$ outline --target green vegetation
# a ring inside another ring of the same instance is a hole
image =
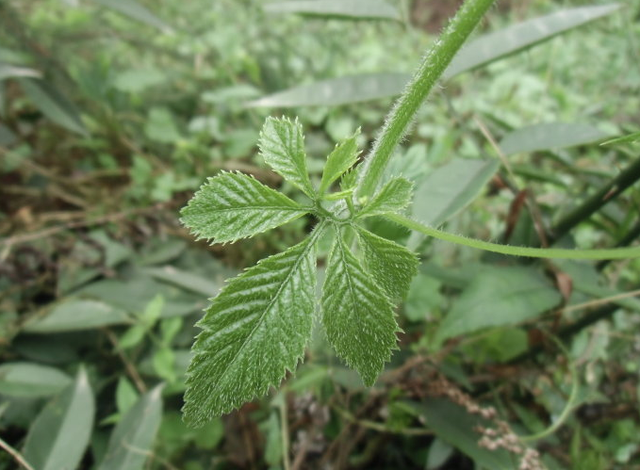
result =
[[[0,468],[60,469],[225,468],[630,468],[640,464],[637,331],[640,218],[638,214],[640,73],[631,66],[640,56],[638,5],[522,2],[467,1],[438,41],[436,12],[453,15],[450,2],[400,1],[174,2],[141,3],[117,0],[16,2],[0,1],[0,329]],[[467,42],[467,38],[488,9],[487,18]],[[393,96],[403,94],[386,119]],[[423,63],[408,87],[412,67]]]

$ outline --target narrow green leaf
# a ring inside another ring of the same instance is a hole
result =
[[[284,252],[265,259],[232,280],[215,299],[198,326],[204,330],[199,334],[193,347],[194,356],[188,370],[184,412],[185,420],[191,425],[200,426],[213,417],[229,412],[257,396],[264,395],[271,386],[278,386],[288,370],[293,371],[304,353],[305,343],[310,339],[315,307],[316,277],[316,263],[315,244],[322,231],[321,227],[315,230],[310,237]]]
[[[357,138],[360,133],[360,128],[353,135],[337,145],[327,158],[327,161],[323,170],[319,191],[320,194],[324,194],[328,190],[332,183],[338,179],[356,163],[358,156]]]
[[[55,88],[47,82],[30,78],[22,78],[19,81],[25,93],[39,110],[46,116],[54,122],[67,129],[82,135],[87,135],[86,130],[81,120],[79,113],[73,104]]]
[[[40,78],[42,74],[38,71],[30,68],[0,62],[0,81],[9,78],[27,77],[36,78]]]
[[[163,385],[159,385],[141,397],[136,403],[123,417],[111,434],[107,450],[98,470],[105,470],[142,469],[153,445],[162,417],[162,398],[161,393]]]
[[[604,132],[592,126],[578,123],[557,123],[545,123],[528,126],[518,129],[506,135],[501,141],[499,145],[503,152],[508,155],[524,152],[530,152],[565,148],[588,144],[610,137],[610,134]]]
[[[635,143],[640,142],[640,132],[637,132],[610,139],[600,144],[604,146],[611,145],[615,145],[627,143]]]
[[[95,399],[85,369],[81,368],[74,383],[70,384],[63,392],[48,403],[30,427],[23,453],[25,458],[36,470],[48,470],[73,469],[78,467],[87,447],[92,431],[95,412]]]
[[[126,377],[122,376],[118,379],[118,384],[116,390],[116,404],[119,413],[124,414],[128,412],[134,405],[137,401],[139,397],[138,393],[134,387]]]
[[[384,1],[378,0],[297,0],[293,1],[284,1],[268,3],[263,6],[265,11],[271,13],[293,13],[308,16],[313,16],[350,19],[375,19],[400,20],[401,16],[398,10]]]
[[[396,333],[399,329],[394,316],[393,306],[388,298],[373,280],[371,274],[364,269],[346,245],[341,234],[338,232],[328,260],[322,296],[322,321],[329,340],[338,355],[351,367],[358,371],[366,386],[372,386],[376,379],[391,356],[391,351],[396,348]]]
[[[359,240],[364,252],[364,258],[367,269],[372,275],[377,284],[381,286],[391,299],[405,299],[413,278],[416,274],[419,261],[416,255],[404,247],[394,242],[378,236],[358,226]]]
[[[394,96],[402,92],[408,82],[411,78],[411,74],[401,73],[369,73],[342,77],[315,82],[308,85],[302,85],[278,92],[247,103],[247,107],[277,107],[281,108],[305,106],[334,106],[365,101]]]
[[[208,180],[181,211],[182,221],[199,239],[212,239],[216,243],[224,243],[252,236],[296,219],[306,214],[308,210],[284,195],[262,184],[252,177],[239,173],[224,172]]]
[[[171,32],[172,28],[147,9],[146,7],[134,0],[94,0],[95,2],[119,12],[133,19],[156,28],[166,33]]]
[[[443,78],[448,79],[463,72],[471,70],[538,44],[565,32],[594,20],[612,13],[622,7],[618,3],[609,5],[581,7],[563,10],[547,15],[525,21],[495,32],[484,35],[471,42],[458,53],[444,73]]]
[[[49,312],[44,317],[38,316],[32,321],[26,324],[22,331],[33,333],[54,333],[68,331],[74,331],[97,328],[110,325],[132,323],[132,318],[124,311],[100,301],[71,299],[58,304]]]
[[[434,226],[440,225],[461,211],[479,196],[480,192],[496,173],[499,167],[499,160],[488,160],[454,159],[429,174],[418,187],[415,193],[412,209],[414,217],[427,225]],[[414,233],[410,236],[408,244],[409,249],[415,249],[425,238],[424,234]]]
[[[145,273],[158,280],[171,284],[188,291],[207,296],[211,296],[217,292],[220,286],[211,280],[187,271],[178,269],[172,265],[162,266],[164,267],[152,268],[143,269]]]
[[[275,171],[310,197],[313,198],[315,193],[310,181],[306,164],[306,155],[304,147],[304,138],[302,126],[297,119],[293,122],[286,117],[279,119],[268,117],[260,133],[259,146],[262,156],[267,164]]]
[[[487,160],[454,159],[448,163],[432,172],[418,187],[415,193],[413,211],[415,217],[428,225],[437,226],[443,223],[463,209],[474,200],[485,186],[491,179],[499,168],[499,162],[495,160]]]
[[[0,365],[0,394],[16,397],[38,397],[54,395],[62,390],[70,383],[70,379],[67,375],[55,368],[27,362],[14,362]]]
[[[601,6],[583,7],[564,10],[520,23],[499,31],[482,36],[468,43],[457,55],[444,73],[442,79],[446,80],[464,72],[483,66],[525,49],[539,44],[567,31],[614,12],[621,7],[617,4]],[[411,74],[399,73],[370,73],[330,79],[292,88],[268,95],[246,104],[251,107],[334,106],[396,96],[402,93],[411,78]]]
[[[487,267],[471,282],[446,316],[437,333],[438,340],[443,340],[456,336],[474,332],[484,328],[517,324],[536,316],[559,304],[562,299],[560,294],[546,277],[536,269],[528,267]]]
[[[396,177],[387,182],[377,194],[373,196],[371,200],[365,204],[360,212],[357,217],[362,218],[398,212],[404,209],[410,204],[413,193],[413,182],[401,177]]]

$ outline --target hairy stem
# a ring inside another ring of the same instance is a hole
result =
[[[389,160],[395,148],[406,133],[411,122],[426,97],[448,66],[455,55],[495,0],[466,0],[439,38],[427,53],[417,71],[404,92],[390,112],[369,156],[365,161],[359,174],[358,185],[356,192],[356,198],[370,197],[376,189]]]
[[[497,244],[453,234],[427,226],[404,216],[395,214],[384,216],[389,220],[413,230],[438,239],[451,242],[470,247],[492,252],[510,255],[537,258],[564,259],[588,259],[592,260],[636,258],[640,256],[640,246],[636,247],[605,249],[591,249],[587,250],[575,249],[536,248]]]

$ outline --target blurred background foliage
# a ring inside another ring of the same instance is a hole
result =
[[[298,116],[305,127],[311,172],[317,176],[332,145],[361,126],[360,147],[368,150],[392,100],[459,2],[431,0],[256,1],[0,0],[0,364],[0,468],[16,468],[21,459],[34,469],[241,469],[374,468],[386,469],[559,468],[640,468],[639,363],[640,262],[536,262],[493,255],[416,237],[382,221],[372,224],[377,234],[406,243],[422,255],[421,271],[399,311],[400,349],[375,387],[365,390],[357,376],[334,358],[322,335],[313,339],[305,361],[278,391],[198,430],[185,428],[180,417],[183,380],[198,317],[226,278],[265,256],[295,244],[310,229],[311,220],[301,220],[251,240],[223,246],[196,243],[178,223],[178,211],[205,179],[222,169],[246,172],[276,188],[284,183],[257,158],[256,141],[266,115]],[[640,234],[639,152],[640,108],[640,5],[632,0],[594,5],[593,1],[501,0],[475,36],[496,33],[469,45],[422,111],[388,172],[412,178],[418,185],[412,213],[419,219],[452,231],[513,244],[589,247],[631,245]]]

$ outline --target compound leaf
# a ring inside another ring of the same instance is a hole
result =
[[[337,144],[333,151],[329,155],[323,171],[319,191],[321,195],[329,188],[331,184],[339,178],[356,163],[358,156],[358,152],[356,139],[360,132],[359,128],[354,135]]]
[[[399,329],[395,319],[391,302],[349,249],[338,232],[328,260],[322,297],[323,323],[329,340],[338,355],[344,359],[348,365],[358,371],[366,386],[371,386],[391,356],[391,351],[396,348],[396,333]]]
[[[275,171],[310,197],[314,197],[314,191],[309,178],[306,163],[306,156],[304,148],[304,138],[301,124],[297,121],[292,121],[284,117],[280,119],[268,117],[260,133],[259,146],[264,160]]]
[[[358,226],[359,241],[364,253],[364,259],[367,269],[376,281],[385,291],[391,299],[403,299],[408,292],[412,279],[417,273],[418,259],[416,255],[404,247],[394,242],[378,236]]]
[[[252,177],[239,173],[225,172],[208,180],[181,211],[181,221],[200,239],[212,239],[219,244],[252,236],[296,219],[307,213],[307,209],[280,193],[262,184]]]
[[[215,299],[198,325],[202,330],[193,347],[194,355],[188,370],[184,412],[185,419],[190,425],[200,426],[213,417],[229,412],[257,396],[264,395],[270,387],[280,383],[288,370],[293,371],[304,353],[305,345],[311,335],[315,307],[316,267],[315,243],[323,229],[317,229],[310,237],[284,252],[265,259],[232,280]]]
[[[391,180],[386,184],[382,188],[363,208],[360,212],[358,216],[362,218],[391,213],[395,213],[401,211],[409,205],[412,199],[413,193],[413,183],[405,178],[398,177]]]

